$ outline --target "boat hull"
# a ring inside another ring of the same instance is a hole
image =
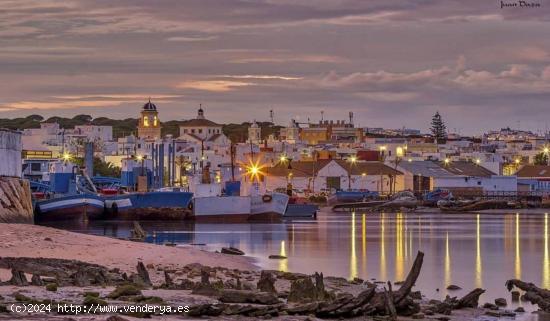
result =
[[[287,210],[286,211],[284,215],[284,218],[315,218],[319,209],[319,206],[314,204],[288,204]]]
[[[251,212],[251,216],[249,220],[254,221],[279,222],[282,221],[283,216],[287,209],[289,201],[289,196],[285,194],[279,193],[273,193],[269,195],[259,196],[253,196],[252,199]],[[269,196],[270,200],[268,202],[265,196]]]
[[[196,221],[207,222],[225,223],[234,222],[280,222],[288,204],[288,196],[284,194],[279,194],[275,193],[264,199],[262,196],[255,197],[245,196],[226,196],[220,197],[216,196],[206,197],[198,197],[193,200],[193,214],[191,218]]]
[[[78,195],[65,196],[41,201],[37,201],[35,206],[36,212],[36,218],[38,221],[57,220],[75,220],[77,221],[102,219],[104,214],[104,202],[102,198],[98,196],[90,194],[80,194]]]
[[[193,193],[183,192],[162,191],[158,192],[136,193],[120,195],[109,197],[105,197],[105,207],[107,211],[106,218],[110,219],[129,220],[182,220],[188,218],[191,212],[190,205]]]

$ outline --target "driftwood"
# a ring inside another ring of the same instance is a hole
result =
[[[412,267],[406,279],[400,287],[395,293],[394,298],[394,302],[398,303],[402,301],[406,297],[409,295],[419,276],[423,263],[424,253],[419,251],[416,257]]]
[[[143,263],[144,262],[139,261],[137,265],[137,274],[140,280],[144,285],[151,286],[152,284],[149,274],[146,268]]]
[[[532,283],[528,283],[517,279],[514,279],[506,281],[506,288],[510,291],[515,287],[525,291],[523,298],[530,302],[539,306],[539,308],[546,312],[550,312],[550,290],[540,288],[536,286]]]
[[[391,282],[387,281],[388,286],[387,290],[384,286],[384,294],[385,302],[386,312],[390,319],[391,320],[396,320],[397,318],[397,311],[394,303],[394,299]]]
[[[39,276],[54,277],[59,285],[78,285],[85,280],[89,284],[118,284],[124,281],[120,273],[113,270],[109,270],[103,266],[75,260],[58,259],[48,258],[10,257],[0,257],[0,268],[11,269],[29,274],[34,274]]]
[[[143,240],[145,239],[147,235],[146,231],[142,228],[138,221],[134,221],[133,224],[133,228],[131,231],[131,238],[137,240]]]
[[[467,308],[474,308],[478,307],[479,303],[479,298],[484,292],[485,294],[485,290],[480,288],[476,288],[467,294],[459,300],[458,300],[457,304],[453,306],[454,309]]]

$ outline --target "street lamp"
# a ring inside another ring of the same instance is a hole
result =
[[[450,163],[450,159],[449,158],[445,158],[444,160],[444,164],[447,165]]]
[[[480,165],[481,160],[479,158],[475,160],[475,163],[478,165]]]
[[[550,164],[550,154],[549,156],[550,151],[549,147],[544,147],[543,151],[545,156],[546,156],[547,166],[549,166]]]
[[[69,161],[71,157],[69,153],[64,153],[62,156],[62,157],[64,161],[64,162],[68,162]]]
[[[357,157],[354,155],[352,155],[349,160],[350,164],[348,172],[348,190],[351,190],[351,174],[352,166],[355,165],[356,161],[357,161]]]

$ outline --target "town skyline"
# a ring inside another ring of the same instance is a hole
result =
[[[2,88],[0,92],[0,118],[13,118],[34,114],[69,117],[80,114],[119,119],[134,118],[149,97],[158,105],[161,121],[193,118],[201,102],[210,119],[222,122],[269,121],[269,110],[275,110],[275,124],[286,125],[291,120],[318,122],[324,110],[324,119],[345,120],[349,111],[354,112],[356,125],[361,127],[416,128],[428,133],[431,116],[437,111],[441,112],[449,131],[474,136],[488,130],[509,127],[538,132],[548,130],[546,115],[550,98],[550,45],[546,40],[550,7],[544,5],[534,8],[502,8],[499,1],[476,1],[414,4],[404,1],[393,1],[382,4],[351,1],[234,1],[230,2],[186,1],[147,2],[123,1],[110,2],[94,1],[5,1],[3,5],[0,58]]]

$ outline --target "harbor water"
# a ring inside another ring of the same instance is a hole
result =
[[[404,213],[336,213],[321,211],[316,220],[295,220],[277,224],[224,224],[181,222],[140,222],[149,235],[146,241],[160,244],[175,243],[185,246],[196,246],[208,251],[218,251],[223,247],[232,246],[241,249],[249,256],[254,257],[261,268],[304,273],[323,272],[325,276],[398,281],[404,280],[415,258],[417,251],[425,252],[423,268],[416,288],[429,298],[443,299],[447,295],[460,296],[477,287],[488,290],[481,298],[480,305],[502,296],[508,300],[510,309],[523,305],[527,310],[533,310],[529,303],[511,301],[504,282],[513,278],[521,279],[545,288],[550,288],[549,214],[426,214]],[[133,223],[118,221],[96,221],[81,224],[67,223],[61,227],[59,221],[49,225],[79,232],[118,237],[128,237]],[[452,284],[460,286],[464,290],[450,291],[445,288]],[[281,255],[289,258],[285,260],[269,259],[268,255]]]

